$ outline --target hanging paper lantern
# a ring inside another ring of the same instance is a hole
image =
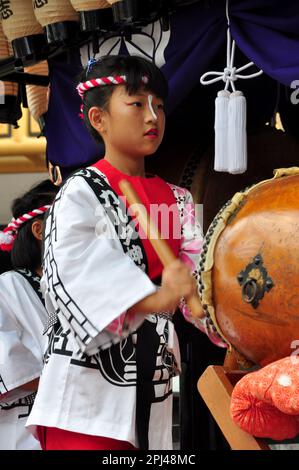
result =
[[[49,86],[26,85],[26,91],[27,95],[28,107],[32,116],[39,124],[42,130],[44,127],[44,122],[43,115],[47,112],[48,108],[49,94]],[[24,71],[31,74],[45,76],[49,76],[49,70],[47,61],[43,61],[38,63],[31,66],[25,68]]]
[[[70,0],[73,7],[79,13],[80,17],[80,21],[81,31],[85,31],[90,32],[101,30],[111,30],[113,25],[113,18],[111,6],[106,0]]]
[[[104,0],[70,0],[73,7],[76,11],[88,11],[106,8],[110,8],[110,4],[108,1]]]
[[[110,5],[113,5],[121,1],[122,0],[107,0]]]
[[[5,81],[0,81],[0,122],[10,124],[17,126],[17,121],[21,118],[22,114],[20,103],[20,100],[18,96],[18,84],[16,83]],[[3,29],[0,23],[0,61],[4,59],[8,59],[9,57],[13,57],[13,53],[12,48],[4,34]]]
[[[5,35],[12,44],[15,57],[24,59],[29,56],[36,56],[42,53],[45,43],[42,27],[37,21],[33,11],[32,0],[9,0],[5,2],[2,2],[2,8],[1,13],[3,30]]]
[[[71,42],[77,38],[78,28],[78,21],[79,17],[77,12],[74,9],[69,0],[41,0],[33,2],[34,8],[34,13],[37,20],[44,29],[47,41],[50,44],[63,44],[66,42]]]

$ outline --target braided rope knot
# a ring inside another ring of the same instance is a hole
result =
[[[89,90],[93,88],[108,85],[115,85],[126,84],[127,82],[127,78],[124,74],[120,76],[111,76],[96,78],[88,80],[85,82],[80,82],[76,88],[81,99],[83,99],[84,93]],[[146,84],[149,80],[147,76],[143,76],[142,79],[142,83]]]
[[[225,83],[228,81],[233,81],[237,80],[237,76],[236,74],[237,68],[235,67],[225,67],[224,70],[223,74],[222,79]]]
[[[51,206],[50,205],[46,205],[28,212],[17,218],[17,219],[13,218],[4,230],[0,232],[0,250],[5,251],[11,251],[14,242],[19,229],[24,223],[36,217],[45,213]]]
[[[51,205],[45,205],[40,208],[36,209],[33,209],[33,210],[26,213],[16,219],[12,218],[11,222],[8,224],[7,228],[11,228],[13,231],[18,230],[21,225],[31,219],[46,212],[50,206]]]
[[[200,83],[203,85],[208,85],[223,80],[225,83],[225,90],[228,90],[229,85],[234,93],[236,90],[234,83],[237,79],[248,79],[256,77],[263,73],[262,69],[256,72],[248,75],[241,75],[241,71],[242,72],[255,65],[253,62],[250,62],[238,68],[237,69],[234,65],[235,50],[236,44],[234,40],[232,41],[230,32],[230,28],[228,26],[227,31],[227,56],[226,65],[223,72],[214,71],[210,71],[203,74],[200,79]],[[209,77],[215,77],[213,78],[206,79]]]

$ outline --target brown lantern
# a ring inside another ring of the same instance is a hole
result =
[[[2,7],[2,11],[1,11],[3,31],[5,35],[11,43],[13,48],[15,57],[23,59],[28,58],[34,58],[42,53],[45,45],[45,41],[42,28],[35,17],[32,4],[32,0],[8,0]]]
[[[78,25],[79,15],[74,9],[70,1],[68,0],[38,0],[33,1],[35,18],[44,29],[47,42],[52,45],[68,44],[77,39],[78,33]]]
[[[17,121],[21,118],[22,114],[20,103],[20,100],[18,96],[18,84],[13,82],[5,81],[0,81],[0,123],[6,123],[11,124],[17,127]],[[3,29],[0,23],[0,61],[6,59],[13,58],[13,53],[12,48],[4,34]]]
[[[87,32],[102,31],[108,31],[112,29],[113,23],[113,18],[111,6],[106,0],[70,0],[73,7],[80,15],[80,23],[81,31]]]
[[[44,120],[43,115],[47,112],[48,108],[49,94],[49,86],[30,85],[26,85],[26,89],[28,106],[30,112],[33,117],[39,124],[42,131],[44,127]],[[43,61],[30,66],[25,68],[24,71],[31,74],[43,76],[48,76],[49,74],[48,64],[47,61]]]

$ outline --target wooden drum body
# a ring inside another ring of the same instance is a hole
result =
[[[299,168],[279,169],[273,179],[262,182],[234,196],[215,217],[206,235],[202,260],[201,285],[200,290],[204,307],[221,336],[236,350],[252,362],[262,366],[293,353],[299,350]]]

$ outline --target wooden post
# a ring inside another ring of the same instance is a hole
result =
[[[198,380],[198,390],[229,444],[232,450],[269,450],[269,446],[261,440],[257,439],[240,429],[233,421],[230,415],[230,401],[233,388],[233,384],[230,382],[229,377],[224,367],[210,365]],[[242,375],[241,371],[239,379]],[[234,377],[237,375],[233,373]]]

